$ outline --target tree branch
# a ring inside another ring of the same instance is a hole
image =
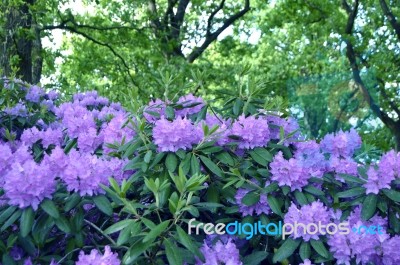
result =
[[[187,56],[187,60],[190,64],[191,63],[197,59],[207,48],[212,42],[214,42],[223,31],[230,26],[237,20],[242,17],[249,11],[250,11],[250,0],[245,0],[245,4],[243,9],[237,13],[233,15],[224,21],[223,25],[214,32],[210,34],[206,34],[205,39],[202,45],[193,49],[193,51]]]
[[[116,56],[122,63],[131,81],[134,85],[138,87],[138,85],[131,74],[130,71],[131,70],[124,58],[110,45],[107,43],[102,42],[96,39],[84,32],[80,31],[74,27],[68,26],[67,23],[69,21],[64,21],[59,25],[51,26],[47,26],[51,28],[48,29],[62,29],[80,35],[98,45],[108,48],[114,56]]]
[[[380,5],[384,14],[395,31],[398,39],[399,39],[400,42],[400,25],[393,13],[392,13],[385,0],[380,0]]]
[[[397,122],[392,119],[384,112],[380,109],[371,96],[362,79],[361,79],[359,67],[356,58],[356,54],[353,45],[347,36],[346,36],[345,40],[346,46],[346,55],[349,61],[352,71],[353,78],[356,83],[361,91],[366,101],[375,115],[382,120],[383,123],[387,126],[394,132],[396,131],[398,126]],[[351,35],[356,17],[358,12],[359,0],[356,0],[352,9],[347,3],[346,0],[342,0],[342,5],[343,7],[349,15],[346,27],[345,33],[347,35]]]
[[[219,5],[210,15],[207,22],[207,29],[206,33],[207,35],[211,35],[211,31],[213,20],[215,16],[219,11],[223,9],[225,2],[225,0],[222,0]]]

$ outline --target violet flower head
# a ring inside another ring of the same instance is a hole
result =
[[[314,172],[308,168],[303,165],[302,161],[294,158],[287,160],[284,158],[282,152],[278,152],[275,156],[273,160],[270,164],[271,169],[270,172],[272,175],[271,180],[277,181],[279,186],[289,186],[292,191],[297,190],[301,191],[303,187],[308,184],[308,179],[312,177],[312,174],[317,174],[317,172]]]
[[[256,204],[248,206],[243,203],[242,200],[244,196],[250,191],[245,189],[241,188],[237,190],[235,197],[236,203],[239,207],[239,212],[241,212],[243,216],[248,216],[248,215],[252,216],[253,214],[260,215],[263,213],[268,214],[272,211],[271,210],[268,204],[267,198],[266,194],[261,194],[260,196],[260,200]]]
[[[4,112],[9,115],[16,116],[24,117],[28,116],[28,112],[26,107],[24,103],[20,102],[13,107],[4,109]]]
[[[123,127],[126,121],[126,117],[125,114],[119,114],[115,116],[114,116],[110,122],[106,124],[103,124],[101,132],[103,139],[104,143],[112,143],[110,144],[120,143],[125,138],[126,142],[132,139],[136,133],[132,127],[128,126]],[[109,153],[112,150],[106,146],[104,146],[104,149],[105,153]]]
[[[211,138],[212,140],[216,140],[217,144],[222,146],[223,145],[229,142],[229,140],[228,136],[231,134],[229,129],[228,126],[229,121],[223,120],[223,118],[212,115],[207,114],[205,120],[204,120],[199,124],[203,124],[207,125],[210,130],[215,126],[219,126],[216,132],[212,134]]]
[[[37,209],[40,202],[46,198],[51,198],[56,186],[56,183],[54,178],[46,165],[39,165],[31,159],[23,163],[12,163],[11,169],[4,177],[4,185],[5,195],[8,200],[8,204],[17,206],[20,208],[24,208],[30,206],[35,210]]]
[[[90,254],[85,255],[83,251],[81,251],[79,255],[78,260],[75,264],[76,265],[118,265],[122,264],[118,257],[118,254],[112,252],[110,247],[109,246],[105,246],[104,252],[104,256],[96,249],[91,250]]]
[[[243,264],[240,260],[239,250],[236,246],[232,241],[232,239],[228,239],[227,243],[222,243],[220,240],[215,243],[215,245],[208,245],[205,240],[203,245],[200,249],[205,259],[205,262],[203,262],[198,258],[196,256],[196,265],[216,265],[220,264],[233,265],[241,265]]]
[[[360,148],[362,143],[361,138],[355,130],[351,129],[349,132],[345,132],[341,131],[336,134],[328,134],[322,139],[321,143],[321,147],[325,153],[329,153],[335,156],[351,157],[358,148]]]
[[[175,152],[181,149],[186,150],[191,149],[193,144],[197,144],[201,141],[202,137],[202,131],[200,127],[191,123],[191,121],[186,118],[179,117],[172,121],[169,121],[163,117],[160,120],[156,121],[153,130],[153,135],[154,143],[158,146],[158,150],[162,152],[169,151]]]
[[[314,202],[308,205],[301,206],[299,210],[296,205],[292,203],[287,212],[284,218],[284,223],[289,223],[293,225],[298,224],[302,224],[306,226],[312,223],[317,225],[320,221],[322,225],[326,225],[331,222],[331,218],[333,215],[333,211],[328,209],[323,203],[318,201],[314,201]],[[299,225],[299,226],[296,232],[290,236],[296,239],[297,238],[303,238],[304,241],[308,241],[311,239],[319,240],[320,233],[316,232],[315,234],[305,233],[304,227]],[[314,226],[310,228],[310,230],[315,228],[315,232],[318,228]]]
[[[27,100],[32,102],[37,103],[39,102],[41,97],[45,95],[45,93],[43,89],[35,85],[34,85],[30,87],[25,97],[26,99]]]
[[[205,103],[203,99],[199,97],[196,97],[191,94],[188,94],[188,95],[180,97],[176,104],[178,104],[182,105],[182,109],[180,109],[176,110],[176,115],[179,116],[183,117],[200,112],[200,110],[204,107]]]
[[[243,115],[238,118],[238,120],[233,123],[232,128],[230,134],[240,138],[239,140],[233,140],[238,142],[238,147],[242,149],[252,149],[256,147],[265,147],[270,139],[270,132],[267,120],[262,118],[258,118],[258,119],[253,116],[246,117]]]

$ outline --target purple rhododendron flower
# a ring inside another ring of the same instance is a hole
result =
[[[11,165],[11,170],[8,171],[4,177],[4,185],[5,195],[8,200],[8,204],[17,206],[23,208],[30,206],[35,210],[37,209],[40,202],[46,198],[52,198],[52,195],[55,190],[56,184],[54,177],[50,172],[48,167],[45,165],[38,165],[33,159],[22,163],[16,162]]]
[[[275,156],[273,160],[270,164],[271,169],[270,172],[272,175],[270,180],[277,181],[279,186],[289,186],[292,191],[297,190],[301,191],[303,187],[308,184],[308,180],[313,174],[320,175],[320,172],[313,172],[312,167],[308,168],[304,166],[302,161],[294,158],[287,160],[284,158],[282,152],[278,152]]]
[[[87,255],[86,256],[82,250],[79,255],[78,260],[75,264],[76,265],[118,265],[122,264],[118,257],[118,254],[112,252],[110,247],[105,245],[104,254],[103,256],[99,251],[95,249],[91,250],[90,254]]]
[[[329,153],[335,156],[351,157],[356,149],[360,148],[362,143],[361,138],[355,130],[351,129],[349,132],[345,132],[341,131],[336,134],[327,134],[322,140],[320,144],[324,152]]]
[[[200,249],[205,259],[205,263],[196,257],[196,265],[216,265],[220,264],[233,265],[241,265],[243,264],[240,260],[239,250],[236,246],[232,241],[232,239],[228,239],[227,243],[223,243],[219,239],[215,244],[210,246],[205,240],[203,245]]]
[[[28,116],[28,112],[24,103],[19,102],[13,107],[4,109],[4,112],[9,115],[24,117]]]
[[[204,119],[201,123],[207,125],[210,130],[215,126],[219,126],[218,127],[217,131],[210,136],[211,140],[216,140],[216,141],[218,145],[223,145],[229,142],[229,140],[228,136],[231,134],[229,129],[228,126],[229,121],[224,120],[221,118],[214,115],[206,115],[205,121]]]
[[[232,128],[230,134],[241,138],[237,140],[239,148],[244,149],[252,149],[256,147],[265,147],[270,139],[270,132],[269,128],[268,123],[265,119],[259,118],[255,118],[253,115],[246,118],[243,114],[238,120],[233,123]]]
[[[39,102],[41,97],[45,95],[45,93],[43,89],[35,85],[34,85],[30,87],[25,97],[26,99],[27,100],[32,102],[37,103]]]
[[[289,223],[293,225],[296,223],[300,224],[300,223],[306,226],[312,223],[318,225],[320,221],[322,225],[326,225],[331,222],[332,217],[334,216],[333,211],[324,206],[322,202],[316,201],[308,205],[304,205],[298,209],[296,205],[292,203],[287,212],[284,218],[284,222],[285,224]],[[319,240],[320,233],[316,232],[315,234],[306,233],[303,227],[299,226],[297,230],[297,234],[294,233],[290,236],[296,239],[301,237],[304,241],[308,241],[311,239]],[[313,228],[317,229],[316,227]]]
[[[123,114],[119,114],[112,118],[112,120],[108,123],[103,125],[101,132],[103,139],[104,142],[113,144],[117,142],[117,143],[121,143],[121,141],[125,138],[126,142],[132,139],[136,133],[135,132],[131,127],[127,126],[123,127],[124,124],[126,120],[126,116]],[[105,153],[108,153],[112,150],[106,146],[104,146],[104,149]]]
[[[186,150],[191,149],[193,144],[198,144],[202,138],[202,131],[200,127],[193,124],[186,118],[181,118],[179,117],[172,121],[169,121],[163,117],[160,120],[156,121],[153,130],[153,135],[154,143],[158,146],[158,150],[162,152],[169,151],[175,152],[181,149]]]

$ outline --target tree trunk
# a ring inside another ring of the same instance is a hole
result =
[[[1,11],[5,18],[4,25],[4,34],[0,37],[1,47],[0,64],[2,75],[9,76],[15,75],[28,83],[36,83],[40,81],[42,65],[41,52],[40,33],[37,29],[30,11],[30,6],[33,5],[35,0],[26,0],[17,7],[4,5]]]

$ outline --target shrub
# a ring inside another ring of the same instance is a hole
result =
[[[2,104],[0,118],[1,133],[0,150],[0,169],[3,204],[0,209],[1,251],[3,264],[194,264],[280,264],[320,263],[329,264],[399,264],[400,258],[398,254],[400,225],[398,216],[400,209],[398,154],[392,151],[386,154],[379,160],[372,160],[362,151],[360,138],[354,130],[328,135],[319,142],[303,139],[295,120],[281,116],[279,112],[262,110],[263,101],[250,97],[229,99],[219,110],[203,100],[192,95],[184,96],[175,101],[156,100],[143,107],[139,113],[128,113],[118,104],[112,103],[93,92],[75,95],[72,101],[61,103],[52,92],[46,93],[39,88],[21,82],[4,79],[1,91]],[[319,222],[323,225],[347,222],[350,234],[319,232],[313,234],[301,232],[283,237],[278,230],[271,230],[269,235],[259,234],[254,224],[280,228],[279,224],[295,224],[296,222],[308,225]],[[203,230],[196,235],[194,226],[200,223],[236,223],[245,228],[242,234],[207,235]],[[372,229],[362,233],[360,227]]]

